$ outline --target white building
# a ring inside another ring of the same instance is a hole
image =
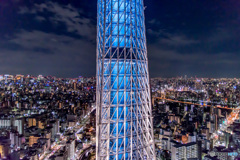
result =
[[[75,155],[74,157],[75,151],[75,140],[69,140],[67,143],[67,147],[68,159],[73,160],[75,160]]]
[[[14,120],[14,126],[17,127],[17,130],[19,134],[23,134],[24,129],[23,120],[24,119],[18,119]]]
[[[17,130],[19,134],[23,134],[24,130],[24,128],[23,119],[15,119],[17,120],[11,119],[0,119],[0,128],[3,128],[16,127],[16,131]]]
[[[0,119],[0,128],[4,128],[11,127],[11,120],[9,119]]]
[[[172,146],[172,154],[171,159],[178,160],[193,158],[198,158],[198,147],[197,143],[193,142],[185,144],[179,144]]]
[[[191,133],[188,137],[188,143],[195,142],[197,141],[197,139],[196,135],[192,133],[192,135]]]

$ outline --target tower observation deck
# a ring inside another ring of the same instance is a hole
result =
[[[96,153],[97,160],[155,160],[155,152],[153,132],[152,113],[149,80],[148,64],[146,43],[145,24],[143,0],[98,0],[97,45],[97,118]]]

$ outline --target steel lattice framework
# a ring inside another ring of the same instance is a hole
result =
[[[98,12],[97,47],[97,133],[96,156],[97,160],[155,160],[155,152],[153,132],[152,114],[150,93],[149,80],[145,27],[144,9],[143,0],[98,0]]]

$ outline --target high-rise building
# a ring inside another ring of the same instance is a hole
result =
[[[11,141],[8,139],[2,139],[0,142],[0,159],[4,159],[11,153],[10,144],[11,146]]]
[[[68,159],[74,160],[75,158],[74,159],[75,147],[75,140],[74,139],[70,139],[69,141],[68,139],[67,146]]]
[[[29,138],[29,146],[31,146],[36,143],[37,143],[37,140],[41,137],[38,135],[31,135]]]
[[[76,90],[77,90],[77,83],[75,81],[73,84],[73,89]]]
[[[96,155],[98,160],[129,160],[144,160],[142,159],[152,160],[156,159],[155,154],[153,131],[151,102],[149,82],[148,62],[147,55],[145,27],[144,8],[143,0],[98,0],[98,22],[97,45],[97,131]]]
[[[14,120],[14,126],[17,127],[17,130],[19,134],[23,134],[24,132],[24,122],[22,118],[21,118]]]
[[[0,122],[0,128],[6,128],[11,127],[11,120],[9,119],[1,119]]]
[[[37,121],[36,118],[29,118],[28,121],[28,127],[36,126],[37,125]]]
[[[172,148],[172,152],[171,159],[174,160],[191,159],[189,158],[195,159],[193,158],[197,159],[201,159],[199,157],[199,152],[200,152],[198,148],[198,144],[195,142],[190,142],[192,143],[182,144],[178,144],[173,146]]]

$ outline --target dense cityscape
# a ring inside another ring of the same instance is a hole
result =
[[[92,156],[95,144],[95,121],[96,117],[95,112],[95,78],[85,78],[81,77],[73,79],[64,79],[48,76],[49,77],[37,76],[38,77],[18,75],[14,76],[10,75],[0,76],[0,90],[1,94],[0,101],[1,110],[0,119],[0,159],[29,159],[33,160],[54,159],[84,159]]]
[[[36,77],[28,75],[0,75],[0,105],[1,109],[0,120],[0,153],[1,159],[14,159],[37,160],[51,159],[55,160],[78,159],[95,159],[96,138],[96,104],[95,102],[96,82],[95,78],[86,78],[80,77],[72,79],[66,79],[40,75]],[[153,107],[155,150],[158,159],[179,159],[228,160],[234,160],[240,157],[240,130],[239,107],[240,88],[239,79],[234,79],[224,78],[220,79],[200,78],[187,78],[186,76],[175,78],[155,78],[151,79],[151,91]]]
[[[240,5],[239,0],[198,1],[194,0],[90,0],[60,0],[56,1],[42,0],[8,0],[0,2],[0,133],[0,160],[240,160],[240,78],[229,78],[238,76],[240,53],[239,40],[240,29]]]

